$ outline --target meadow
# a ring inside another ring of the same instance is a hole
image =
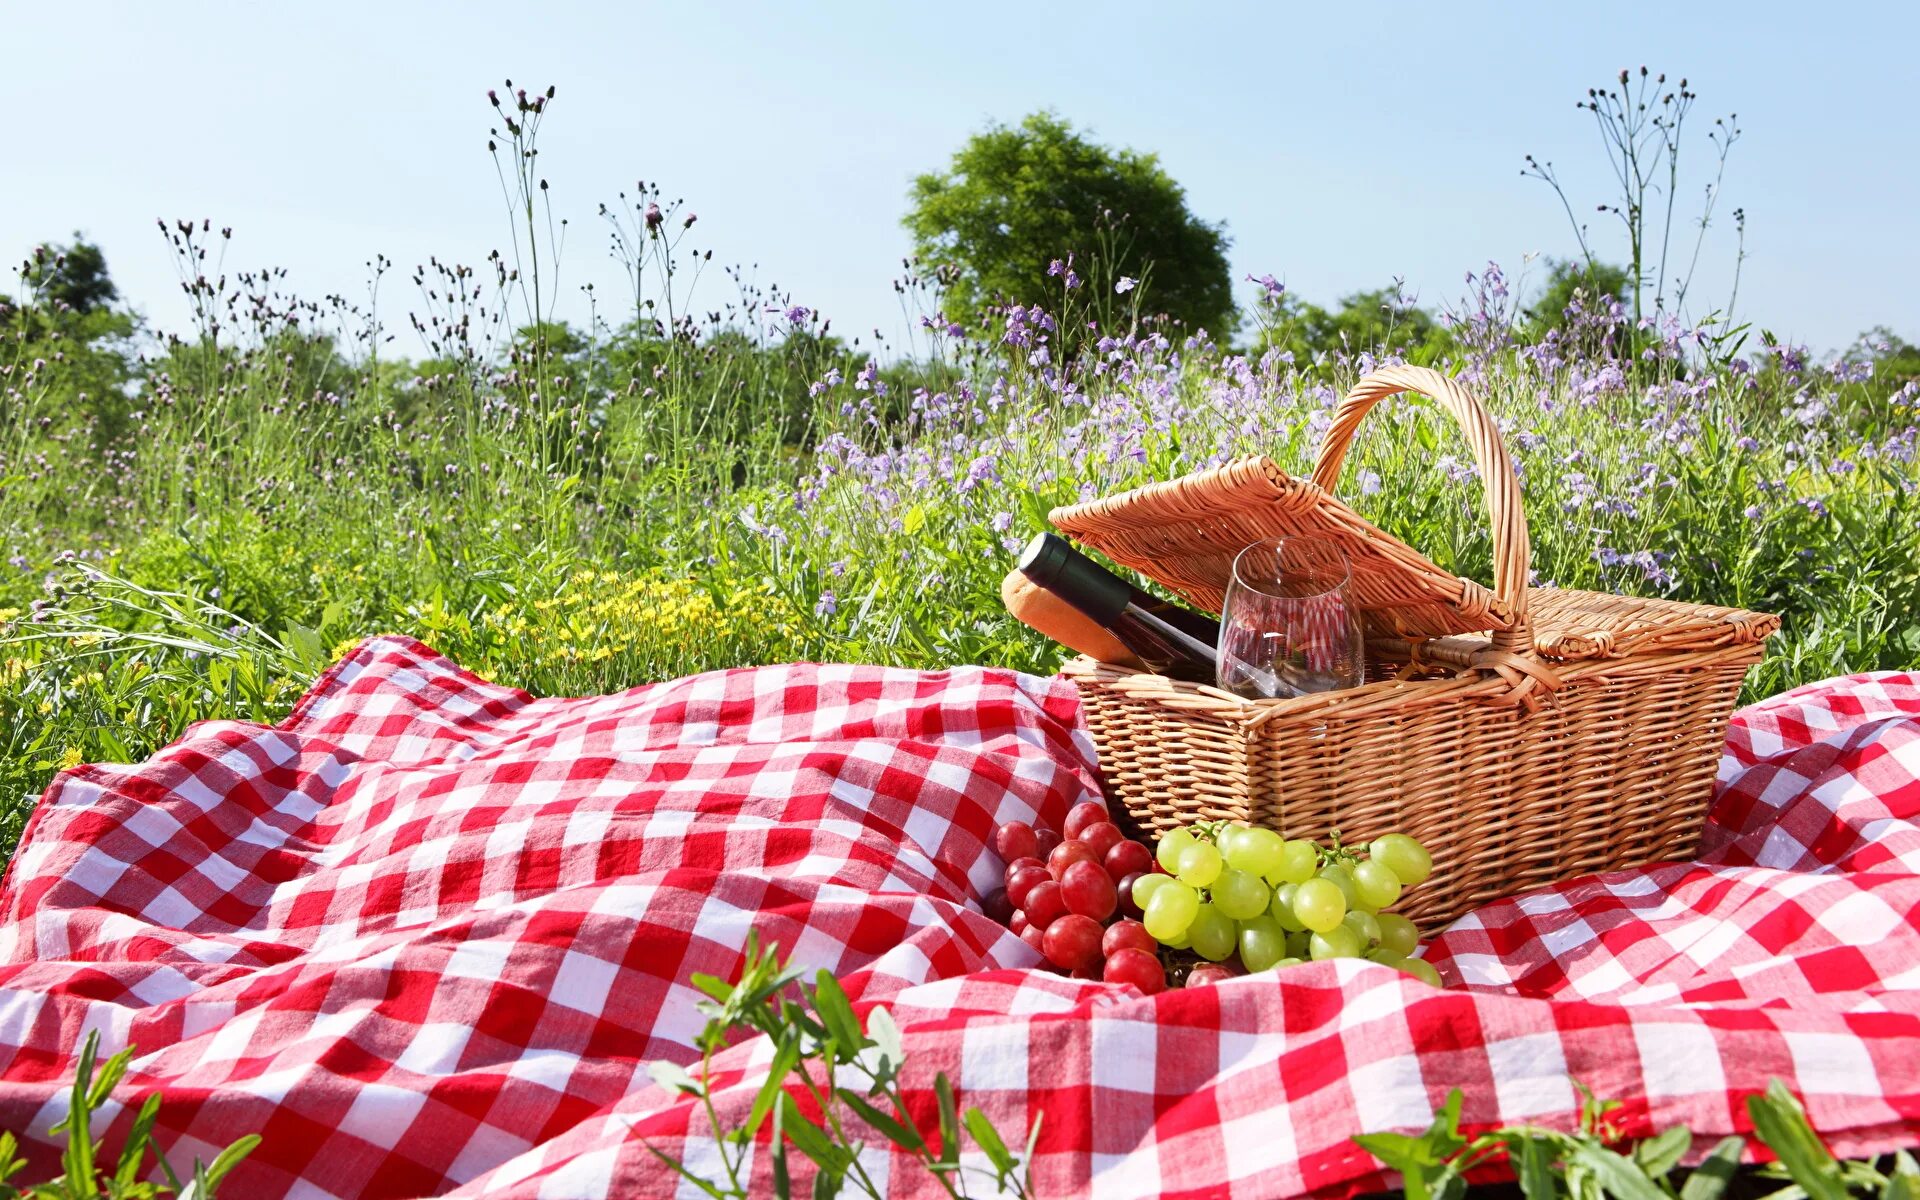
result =
[[[138,760],[198,719],[279,720],[316,674],[357,638],[386,631],[412,634],[482,674],[544,694],[593,694],[703,670],[785,660],[865,661],[919,667],[976,662],[1049,672],[1061,652],[1002,611],[998,581],[1050,508],[1256,452],[1303,472],[1345,386],[1396,354],[1391,345],[1296,348],[1278,284],[1247,280],[1246,324],[1232,336],[1177,329],[1151,316],[1152,293],[1082,261],[1041,304],[999,306],[971,326],[946,319],[936,272],[894,283],[917,332],[908,346],[849,343],[795,298],[766,293],[692,248],[693,215],[647,185],[602,210],[632,291],[579,328],[556,321],[542,183],[522,169],[508,175],[513,246],[476,269],[431,262],[405,279],[376,257],[366,303],[288,295],[281,272],[227,267],[228,233],[205,221],[161,224],[196,319],[176,335],[97,336],[36,288],[30,260],[0,326],[0,845],[13,846],[33,798],[54,771],[80,762]],[[1537,582],[1779,611],[1787,625],[1747,684],[1748,700],[1830,675],[1920,664],[1920,382],[1875,372],[1871,347],[1827,361],[1765,335],[1628,317],[1613,300],[1582,301],[1547,326],[1525,316],[1520,285],[1489,264],[1440,313],[1444,334],[1408,354],[1466,375],[1500,415],[1525,486]],[[1359,509],[1444,565],[1486,578],[1490,549],[1473,468],[1457,433],[1428,405],[1402,405],[1369,418],[1344,484]],[[386,311],[396,289],[411,285],[404,323]]]

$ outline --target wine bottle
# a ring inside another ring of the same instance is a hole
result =
[[[1074,549],[1064,538],[1043,532],[1030,541],[1019,561],[1019,570],[1038,586],[1049,591],[1110,632],[1150,670],[1173,677],[1208,683],[1215,682],[1219,622],[1139,589]]]

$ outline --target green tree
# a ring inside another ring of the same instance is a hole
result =
[[[1592,312],[1608,298],[1626,304],[1630,275],[1625,268],[1598,261],[1590,263],[1580,260],[1548,260],[1548,276],[1540,295],[1528,310],[1529,319],[1537,331],[1565,327],[1567,309],[1572,306],[1576,292],[1581,293],[1583,307]]]
[[[55,310],[84,315],[106,307],[119,298],[119,293],[108,272],[103,252],[77,231],[72,243],[65,247],[38,246],[23,267],[23,281],[36,292],[43,303]]]
[[[0,294],[0,364],[41,359],[60,364],[58,390],[70,414],[88,426],[82,437],[103,445],[122,437],[132,402],[129,393],[134,371],[133,337],[138,325],[132,314],[112,306],[118,295],[101,250],[77,232],[71,245],[37,245],[18,269],[19,297]]]
[[[949,274],[948,313],[962,320],[977,320],[996,299],[1031,303],[1058,294],[1061,282],[1048,276],[1051,263],[1072,257],[1089,284],[1109,296],[1123,277],[1143,282],[1146,309],[1225,336],[1235,324],[1224,224],[1203,222],[1188,209],[1184,189],[1161,168],[1156,155],[1099,146],[1052,113],[1035,113],[1016,126],[995,124],[970,138],[953,157],[949,171],[923,174],[911,186],[911,209],[903,219],[921,258]]]
[[[1429,312],[1408,301],[1397,286],[1359,292],[1343,298],[1333,311],[1286,293],[1265,304],[1255,352],[1276,349],[1292,352],[1302,362],[1322,353],[1391,353],[1423,365],[1439,360],[1452,345],[1447,329]]]

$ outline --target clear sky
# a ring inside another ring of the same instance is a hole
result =
[[[163,327],[179,327],[185,312],[154,218],[207,217],[236,229],[228,266],[284,265],[301,294],[365,294],[365,262],[380,251],[399,264],[381,297],[405,352],[418,353],[399,311],[412,299],[404,271],[431,256],[477,264],[506,238],[506,216],[485,146],[488,86],[557,84],[541,154],[559,212],[572,220],[565,291],[589,279],[617,289],[595,208],[642,177],[688,199],[716,261],[749,263],[849,333],[901,324],[891,286],[909,242],[898,224],[912,176],[940,165],[972,129],[1049,106],[1105,141],[1158,152],[1200,216],[1228,221],[1236,275],[1271,272],[1321,303],[1400,275],[1426,304],[1459,296],[1465,272],[1495,259],[1517,277],[1527,254],[1573,252],[1564,214],[1548,189],[1519,175],[1524,153],[1555,160],[1582,208],[1606,198],[1606,173],[1592,121],[1574,102],[1625,64],[1688,75],[1701,97],[1697,123],[1737,110],[1745,133],[1730,162],[1722,213],[1743,205],[1750,221],[1741,315],[1823,350],[1879,323],[1920,341],[1920,151],[1913,110],[1920,7],[1910,3],[1339,4],[1011,3],[518,3],[30,4],[0,0],[0,69],[11,143],[0,177],[0,250],[9,256],[80,229],[103,246],[124,293]],[[1710,234],[1697,289],[1725,294],[1733,248],[1730,218]],[[1689,213],[1705,179],[1682,179]],[[1603,251],[1625,255],[1596,218]]]

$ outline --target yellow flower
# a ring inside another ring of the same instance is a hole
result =
[[[83,756],[79,748],[74,746],[69,746],[64,749],[58,761],[58,769],[63,770],[68,770],[80,765],[84,761]]]

